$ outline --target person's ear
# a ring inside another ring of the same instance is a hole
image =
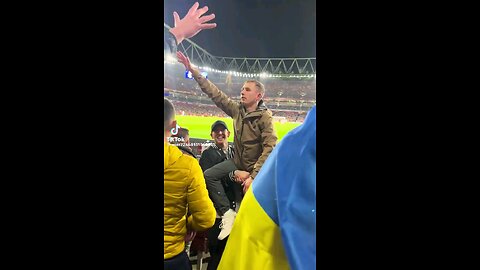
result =
[[[170,129],[175,129],[177,126],[177,122],[178,121],[174,120],[171,122]]]

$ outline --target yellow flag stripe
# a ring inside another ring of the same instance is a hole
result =
[[[277,270],[290,269],[288,263],[282,243],[280,230],[277,225],[273,222],[260,205],[250,189],[246,194],[243,200],[227,243],[227,245],[218,268],[220,270],[252,270],[256,269],[269,270]]]

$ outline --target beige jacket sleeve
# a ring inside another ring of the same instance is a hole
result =
[[[255,178],[258,173],[271,152],[275,146],[277,142],[277,136],[274,128],[272,115],[269,113],[264,113],[260,121],[261,137],[261,141],[263,150],[261,155],[255,164],[250,177]]]
[[[233,118],[237,116],[239,112],[239,108],[240,104],[232,100],[224,93],[220,90],[212,83],[208,80],[202,76],[198,70],[192,67],[192,75],[199,85],[202,91],[206,94],[211,98],[213,102],[229,116]]]

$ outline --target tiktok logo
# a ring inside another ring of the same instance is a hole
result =
[[[176,123],[176,127],[171,129],[171,134],[173,135],[177,135],[178,133],[178,129],[181,127],[177,124]]]

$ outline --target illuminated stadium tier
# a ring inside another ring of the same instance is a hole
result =
[[[294,77],[301,78],[305,77],[316,78],[316,58],[241,58],[214,56],[189,39],[185,39],[178,47],[178,50],[182,52],[189,57],[192,63],[205,69],[208,71],[222,73],[230,73],[236,76],[240,74],[244,74],[249,77],[268,77]],[[165,58],[167,62],[176,62],[175,57],[167,54]],[[172,28],[164,23],[165,30]]]
[[[266,91],[263,99],[267,107],[272,111],[274,124],[279,140],[292,129],[300,125],[305,119],[308,112],[316,103],[316,58],[239,58],[214,56],[190,40],[186,39],[176,48],[190,58],[192,64],[196,66],[208,79],[233,100],[239,102],[241,89],[246,80],[254,79],[264,83]],[[176,110],[177,123],[181,126],[189,129],[191,138],[210,140],[210,129],[213,122],[219,119],[231,124],[232,119],[213,103],[211,99],[201,90],[198,84],[178,61],[174,55],[164,54],[164,96],[173,102]],[[168,25],[164,24],[165,29],[170,29]]]

